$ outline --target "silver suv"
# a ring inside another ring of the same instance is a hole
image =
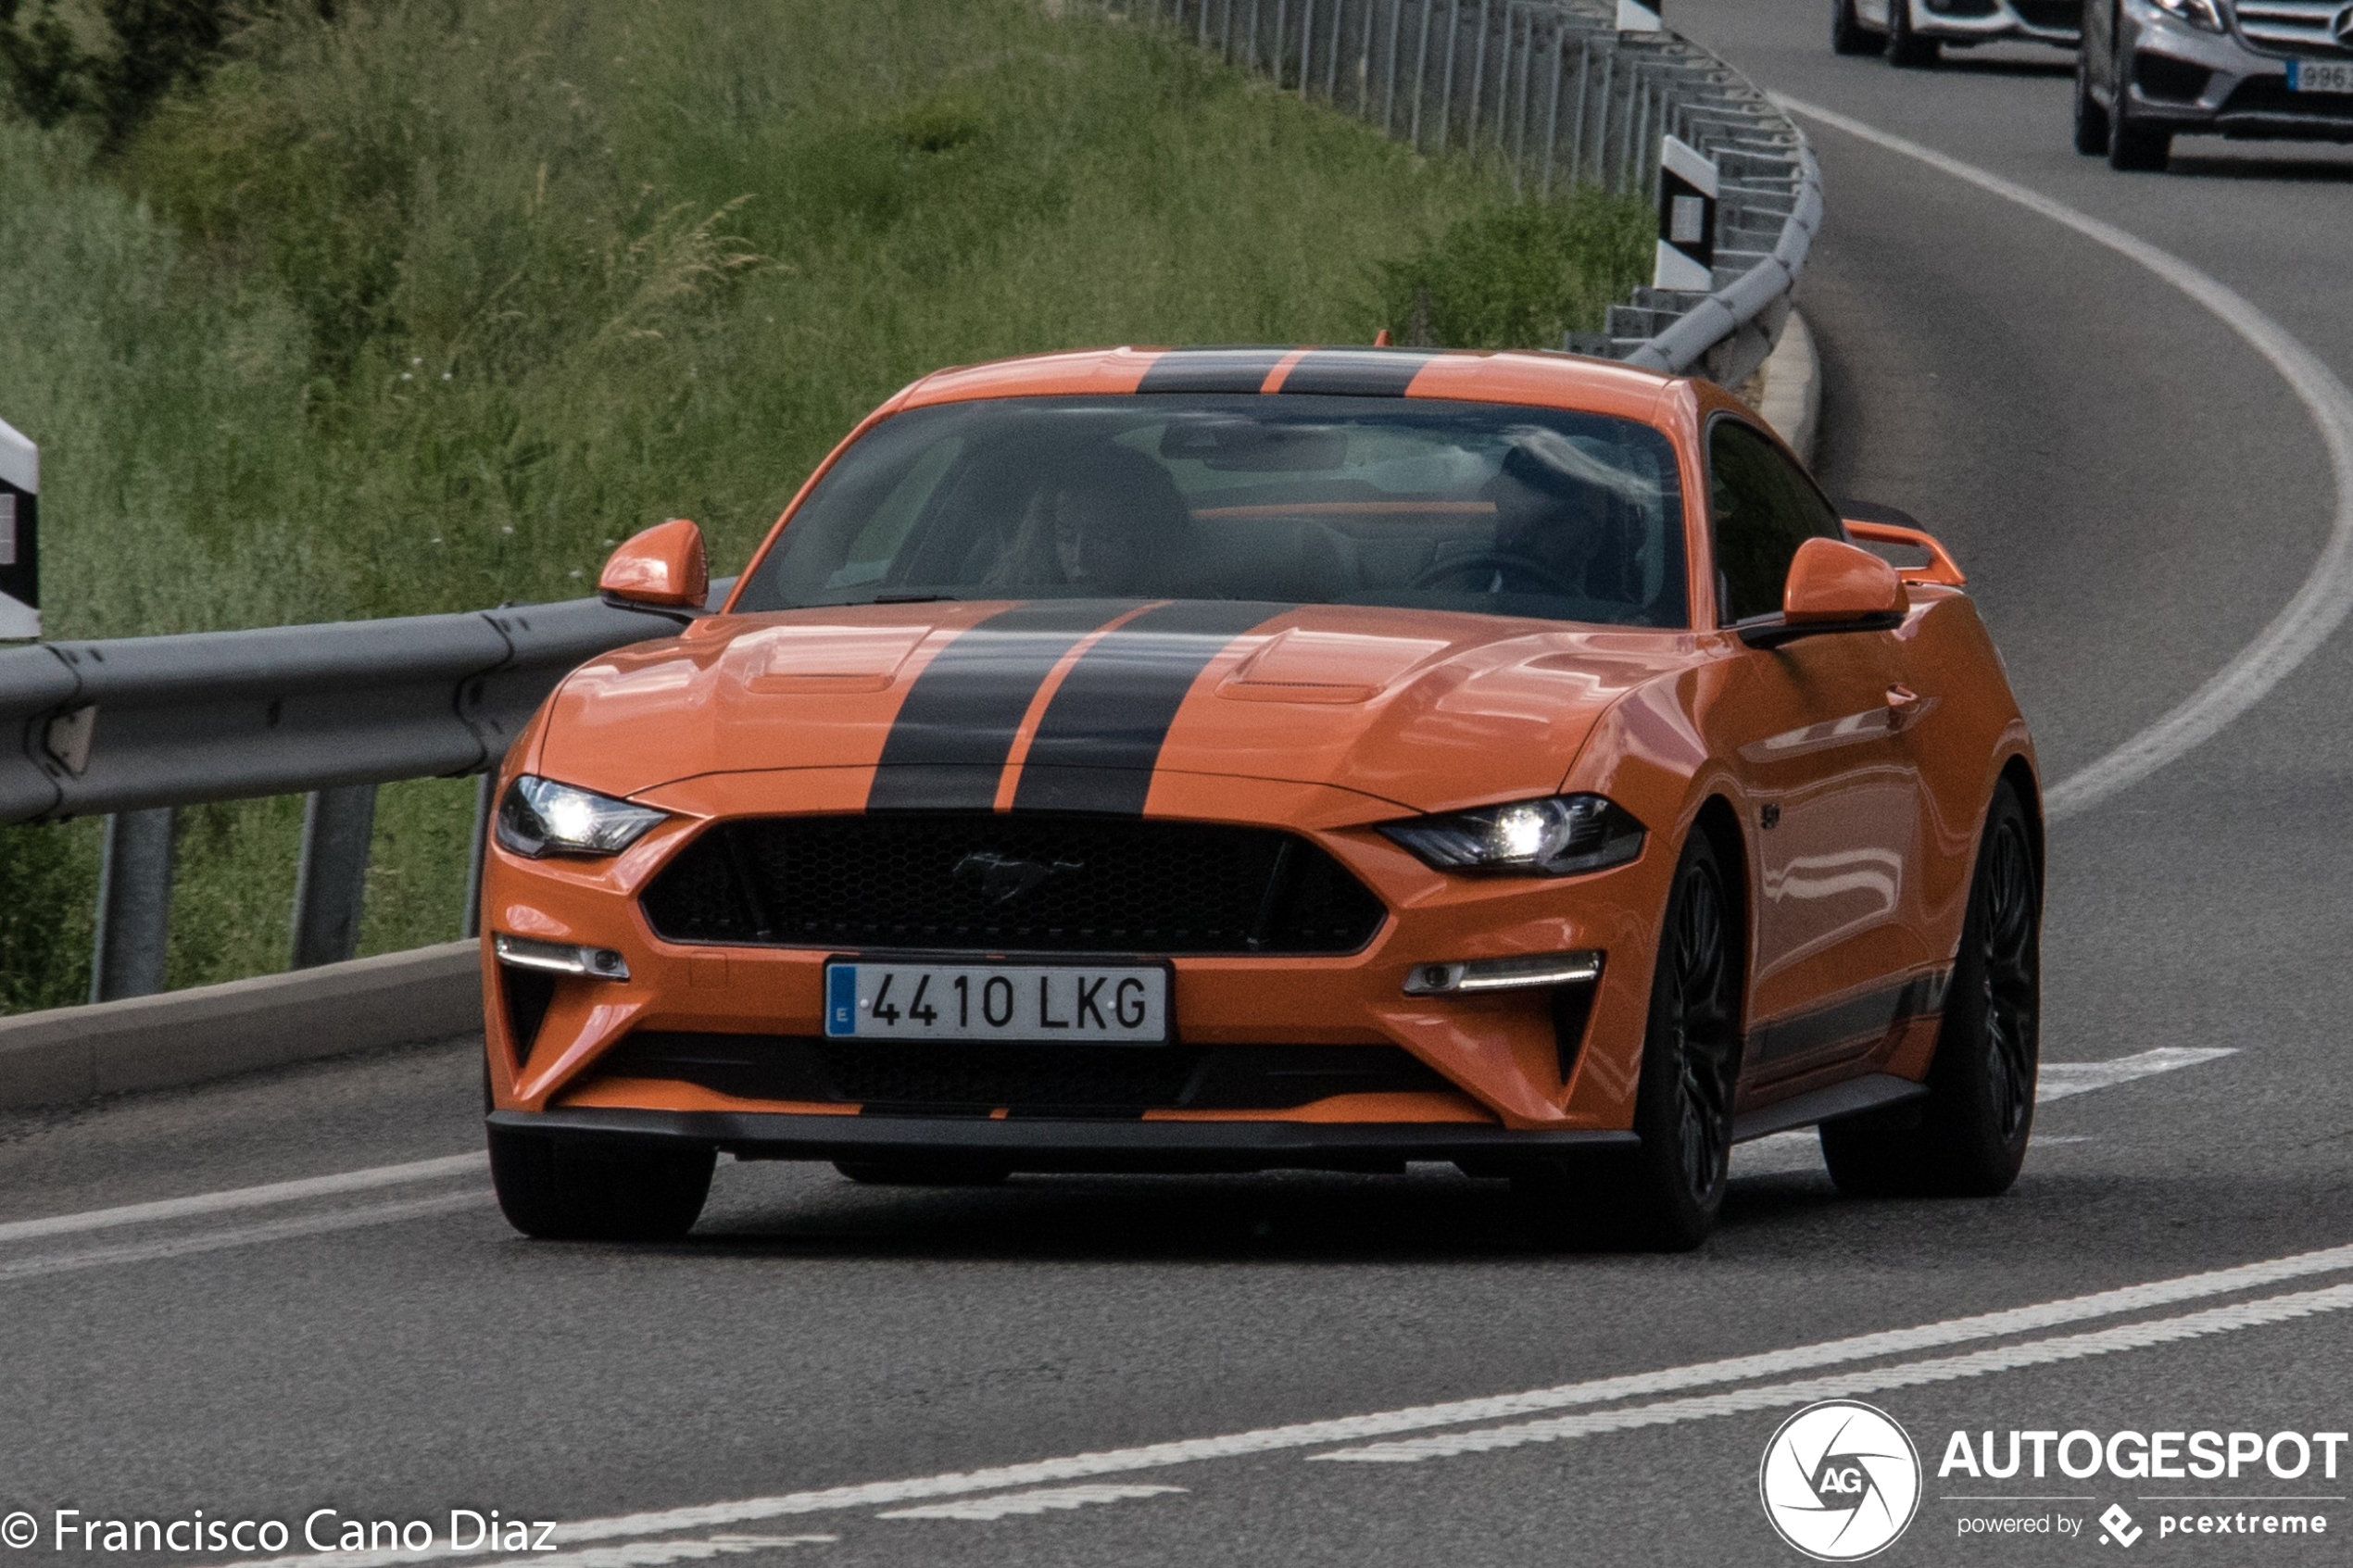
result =
[[[1843,55],[1883,53],[1890,62],[1900,67],[1927,67],[1937,63],[1941,46],[1966,47],[1973,44],[2007,41],[2036,42],[2072,49],[2077,44],[2084,0],[1832,0],[1832,41],[1834,52]]]
[[[2075,91],[2075,145],[2085,156],[2104,155],[2119,169],[2164,169],[2176,133],[2206,133],[2235,138],[2353,141],[2353,4],[2346,0],[2093,0],[2086,7]]]

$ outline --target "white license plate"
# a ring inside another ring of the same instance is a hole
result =
[[[2287,82],[2290,91],[2304,93],[2353,94],[2353,62],[2291,60],[2288,65]]]
[[[900,962],[837,962],[826,965],[825,1034],[832,1037],[1086,1043],[1161,1044],[1168,1040],[1167,971],[1159,967],[1075,965],[950,965]]]

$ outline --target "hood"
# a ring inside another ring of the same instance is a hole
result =
[[[1628,691],[1698,658],[1691,634],[1421,610],[1202,601],[1052,601],[864,606],[705,619],[678,639],[622,649],[577,670],[553,696],[537,767],[549,775],[622,797],[703,774],[822,768],[875,769],[867,804],[875,808],[1141,810],[1154,775],[1175,772],[1335,785],[1425,812],[1541,794],[1556,789],[1599,715]]]

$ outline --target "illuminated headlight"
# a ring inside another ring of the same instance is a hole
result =
[[[1587,794],[1519,802],[1384,825],[1380,831],[1440,870],[1566,876],[1600,870],[1630,861],[1642,852],[1646,830],[1630,814],[1604,797]]]
[[[2160,10],[2197,29],[2219,33],[2227,31],[2216,0],[2151,0]]]
[[[665,818],[665,813],[529,774],[519,776],[506,792],[496,819],[497,842],[511,852],[534,858],[547,855],[606,856],[620,852]]]

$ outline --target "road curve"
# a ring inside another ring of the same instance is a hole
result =
[[[1691,1258],[1564,1258],[1527,1249],[1496,1187],[1433,1172],[1401,1178],[1028,1179],[989,1193],[891,1193],[798,1167],[725,1165],[698,1236],[663,1249],[528,1245],[506,1231],[469,1160],[261,1197],[243,1189],[463,1156],[480,1145],[472,1041],[0,1123],[0,1510],[35,1513],[47,1560],[55,1509],[115,1518],[352,1516],[446,1523],[451,1508],[574,1523],[564,1565],[630,1562],[1323,1563],[1788,1561],[1755,1503],[1757,1458],[1782,1416],[1833,1378],[1891,1411],[1934,1459],[1953,1428],[2341,1428],[2353,1364],[2353,1108],[2340,1055],[2353,859],[2353,655],[2336,635],[2210,739],[2053,829],[2045,1050],[2056,1070],[2020,1186],[1994,1202],[1865,1203],[1838,1198],[1801,1141],[1748,1152],[1718,1239]],[[1955,548],[2001,643],[2055,780],[2108,755],[2201,689],[2293,602],[2329,542],[2337,486],[2308,408],[2268,360],[2196,298],[2082,233],[1874,142],[1814,124],[1831,207],[1802,294],[1827,370],[1823,470],[1833,490],[1913,509]],[[2068,150],[2068,78],[2026,53],[1921,74],[1831,56],[1818,0],[1669,0],[1673,20],[1772,89],[1985,169],[2171,252],[2248,301],[2341,379],[2353,380],[2353,154],[2183,144],[2174,174],[2124,177]],[[1986,1562],[1934,1480],[1898,1560]],[[1433,1416],[1415,1407],[1519,1394],[1522,1399]],[[2066,1488],[2137,1508],[2130,1483]],[[114,1213],[205,1193],[206,1205]]]

